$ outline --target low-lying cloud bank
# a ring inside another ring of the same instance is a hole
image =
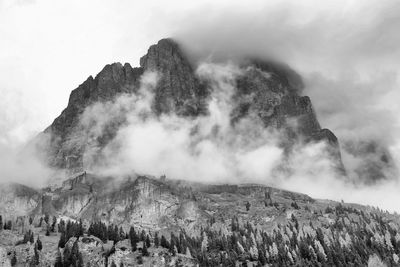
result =
[[[285,156],[279,142],[282,135],[276,130],[264,128],[256,115],[245,118],[234,125],[230,124],[231,98],[235,90],[235,78],[241,71],[236,65],[227,63],[223,64],[202,63],[197,70],[198,76],[208,81],[212,88],[212,96],[209,103],[209,115],[195,118],[184,118],[173,115],[156,116],[152,111],[153,92],[159,77],[157,73],[146,73],[142,79],[141,87],[136,95],[123,95],[110,102],[96,104],[86,109],[81,119],[81,125],[87,130],[91,140],[97,140],[114,120],[126,117],[125,122],[111,142],[103,149],[95,143],[85,151],[84,164],[90,171],[104,175],[123,176],[134,173],[158,176],[165,175],[170,178],[213,183],[260,183],[308,193],[316,197],[325,197],[339,200],[343,198],[348,200],[355,188],[353,183],[339,179],[325,143],[298,144],[289,158]],[[362,193],[371,189],[367,187],[361,187]],[[382,204],[378,202],[369,204]]]
[[[126,117],[126,123],[118,132],[116,137],[102,151],[100,157],[96,156],[100,150],[95,146],[87,150],[84,159],[84,165],[99,173],[119,176],[128,175],[135,172],[141,174],[150,174],[158,176],[165,174],[170,178],[209,182],[241,182],[245,181],[260,182],[265,182],[282,158],[283,150],[277,146],[278,133],[266,130],[255,116],[244,119],[232,127],[230,114],[231,108],[230,101],[235,89],[234,79],[240,71],[235,65],[225,65],[203,64],[198,69],[199,76],[210,81],[213,92],[209,105],[209,115],[195,118],[186,118],[169,115],[156,116],[151,109],[153,98],[153,91],[156,85],[158,77],[158,73],[146,73],[142,79],[142,85],[137,95],[125,95],[118,97],[115,101],[106,103],[98,103],[86,110],[82,117],[82,122],[86,128],[90,127],[90,134],[94,140],[101,136],[105,127],[115,118]]]
[[[138,158],[141,150],[148,160],[158,163],[135,162],[141,171],[153,170],[156,175],[170,173],[171,177],[219,182],[255,182],[268,183],[285,188],[307,193],[314,197],[327,198],[376,205],[392,210],[399,210],[397,193],[400,189],[398,184],[400,155],[400,124],[399,115],[400,83],[399,79],[400,37],[395,33],[400,23],[399,11],[400,5],[395,1],[375,1],[353,4],[342,1],[331,2],[327,5],[314,1],[297,2],[291,1],[272,2],[264,5],[259,2],[239,10],[236,5],[222,4],[215,8],[208,6],[182,17],[182,25],[174,36],[185,46],[187,52],[197,64],[205,59],[223,62],[228,58],[237,59],[248,56],[278,60],[287,63],[302,75],[305,83],[304,95],[310,95],[321,125],[330,129],[339,137],[344,163],[352,182],[348,184],[334,177],[330,161],[326,154],[322,144],[300,147],[287,164],[295,171],[279,175],[276,170],[282,157],[282,152],[273,140],[280,134],[272,133],[258,140],[269,141],[258,149],[249,150],[237,148],[223,127],[217,133],[204,131],[204,135],[196,136],[200,142],[193,144],[188,135],[192,126],[199,122],[183,122],[178,118],[165,117],[158,120],[149,119],[143,128],[132,126],[125,129],[125,136],[136,136],[133,140],[125,142],[128,147],[143,145],[141,149],[126,151],[126,158]],[[217,117],[224,126],[224,121],[220,106],[213,112],[213,101],[210,105],[211,114],[217,114],[205,119],[209,125]],[[146,151],[146,144],[157,144],[159,150],[153,153],[151,148]],[[164,165],[157,162],[165,156]],[[151,139],[152,134],[160,138]],[[222,8],[225,15],[219,14]],[[252,129],[246,125],[243,129]]]
[[[103,150],[95,145],[86,150],[83,163],[92,171],[103,175],[124,176],[134,173],[158,176],[165,175],[170,178],[213,183],[261,183],[309,194],[314,197],[368,204],[391,210],[398,210],[397,204],[399,185],[396,179],[378,181],[372,186],[352,180],[339,179],[324,142],[296,145],[290,157],[286,157],[278,142],[281,135],[278,131],[264,128],[256,116],[250,116],[233,126],[230,122],[231,97],[236,89],[234,80],[241,70],[233,64],[221,64],[203,63],[198,68],[197,72],[200,77],[209,81],[213,92],[209,105],[209,115],[196,118],[185,118],[169,115],[155,116],[152,111],[153,92],[159,77],[157,73],[147,73],[143,76],[141,87],[137,95],[122,95],[112,102],[98,103],[88,108],[83,115],[81,121],[83,127],[89,130],[89,134],[94,141],[103,134],[108,125],[117,118],[126,117],[126,121],[115,137]]]
[[[287,63],[303,76],[305,84],[303,94],[310,96],[321,126],[332,130],[338,137],[341,145],[343,160],[349,176],[356,184],[351,186],[331,178],[330,172],[322,172],[315,176],[301,175],[282,184],[283,187],[304,192],[316,197],[337,199],[342,198],[346,201],[374,204],[394,210],[399,210],[397,193],[400,189],[398,184],[400,161],[400,107],[398,103],[400,96],[400,37],[397,33],[400,23],[400,4],[397,0],[356,2],[342,1],[271,1],[265,4],[257,3],[253,6],[238,8],[225,7],[224,17],[219,15],[220,8],[211,8],[206,12],[199,12],[197,16],[191,14],[190,18],[176,34],[179,40],[185,44],[194,61],[207,55],[211,58],[238,58],[249,55],[264,58],[272,58]]]

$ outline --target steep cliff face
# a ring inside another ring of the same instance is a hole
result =
[[[174,195],[172,189],[167,185],[158,181],[144,177],[139,177],[133,181],[128,180],[123,182],[111,191],[98,194],[93,200],[86,210],[81,214],[83,218],[91,219],[95,218],[113,222],[120,225],[126,224],[135,225],[139,225],[143,227],[156,229],[169,220],[172,220],[180,203],[178,196]]]
[[[79,171],[82,167],[82,156],[88,142],[88,137],[80,126],[79,121],[82,114],[87,107],[94,103],[108,101],[114,99],[116,95],[124,93],[134,93],[138,86],[140,77],[143,72],[142,68],[133,68],[128,64],[114,63],[104,67],[102,71],[94,78],[91,76],[77,88],[71,92],[68,105],[63,111],[45,131],[41,138],[46,138],[48,145],[46,148],[50,165],[54,167],[72,169],[77,168]]]
[[[318,141],[325,140],[337,147],[337,140],[333,133],[327,129],[322,130],[314,112],[310,98],[306,96],[301,96],[300,93],[303,87],[301,77],[287,66],[283,66],[276,63],[271,63],[256,61],[251,61],[245,65],[244,73],[237,78],[237,86],[238,90],[234,96],[235,103],[235,107],[232,113],[232,120],[236,121],[245,116],[251,114],[257,114],[266,127],[271,127],[285,130],[287,134],[286,138],[288,142],[293,142],[297,138],[303,138],[310,142],[311,140]]]
[[[195,116],[206,113],[206,98],[208,94],[206,88],[199,80],[196,76],[193,67],[185,56],[177,43],[170,39],[162,39],[157,44],[150,47],[147,54],[140,59],[140,65],[144,70],[157,71],[161,76],[156,89],[154,103],[154,109],[157,114],[172,112],[182,116]]]
[[[196,67],[191,64],[178,44],[170,39],[164,39],[150,47],[146,55],[140,58],[140,68],[133,68],[128,64],[115,63],[107,66],[94,78],[90,77],[76,89],[72,91],[68,105],[59,117],[44,132],[42,137],[47,145],[43,146],[47,152],[47,157],[50,165],[76,172],[84,171],[87,167],[84,158],[85,151],[90,147],[94,146],[100,150],[112,140],[126,120],[123,115],[108,122],[102,134],[94,139],[89,135],[91,125],[82,126],[80,122],[82,115],[87,108],[95,103],[111,101],[122,94],[137,94],[143,73],[149,71],[158,73],[158,79],[151,105],[153,113],[157,116],[164,114],[174,114],[188,119],[208,115],[208,102],[212,94],[212,87],[195,72]],[[327,129],[322,129],[317,119],[309,97],[301,95],[303,84],[300,76],[288,67],[282,64],[251,59],[238,64],[240,72],[235,79],[235,91],[230,101],[232,106],[231,119],[232,125],[248,116],[257,116],[266,128],[280,129],[282,133],[281,144],[288,152],[295,143],[301,142],[326,141],[329,145],[333,156],[336,160],[338,169],[343,169],[338,142],[334,134]]]
[[[11,218],[16,216],[29,214],[36,207],[40,201],[41,196],[39,192],[29,187],[20,184],[12,183],[2,184],[0,187],[0,213],[7,217],[8,216]]]
[[[165,227],[171,229],[182,226],[201,224],[210,217],[193,201],[193,193],[181,187],[162,180],[143,176],[127,178],[123,180],[116,180],[108,177],[99,177],[85,172],[64,182],[59,188],[45,188],[39,191],[24,186],[14,185],[3,186],[0,196],[0,212],[5,220],[10,219],[14,220],[20,216],[29,216],[33,218],[46,214],[53,216],[69,218],[77,220],[81,219],[90,221],[99,220],[123,226],[135,225],[147,229],[159,230]],[[12,225],[17,230],[18,224]],[[25,225],[29,225],[26,220]]]
[[[3,215],[8,207],[20,210],[18,214],[10,215],[9,219],[14,219],[18,216],[30,215],[33,219],[45,214],[59,217],[68,218],[76,220],[80,219],[90,221],[102,221],[111,223],[128,228],[131,224],[137,227],[154,231],[160,231],[182,228],[192,231],[196,231],[208,221],[213,215],[228,220],[235,212],[235,205],[244,206],[245,201],[253,201],[252,198],[263,196],[267,192],[289,200],[294,198],[307,202],[314,200],[305,195],[274,189],[261,185],[211,185],[192,183],[183,181],[159,179],[145,176],[131,177],[121,180],[96,176],[88,173],[83,173],[66,181],[58,188],[45,188],[38,192],[29,188],[25,188],[21,200],[24,204],[23,208],[19,206],[8,206],[9,202],[2,200],[0,206],[3,210]],[[22,194],[13,190],[9,198],[17,199]],[[264,206],[263,202],[257,201],[259,207]],[[29,192],[33,192],[28,200]]]

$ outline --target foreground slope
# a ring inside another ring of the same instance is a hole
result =
[[[46,188],[30,196],[34,199],[40,198],[36,207],[25,206],[26,214],[2,214],[3,227],[0,231],[0,251],[3,262],[8,262],[15,256],[20,264],[31,262],[37,258],[39,266],[54,264],[56,260],[69,261],[72,251],[79,251],[77,260],[85,266],[109,266],[114,262],[118,266],[135,266],[143,262],[144,266],[173,266],[177,264],[184,266],[217,266],[234,266],[240,263],[277,266],[312,265],[358,266],[381,261],[392,267],[398,264],[400,249],[400,221],[398,216],[374,208],[325,200],[313,199],[306,195],[254,184],[232,185],[211,185],[141,176],[111,182],[103,177],[84,173],[68,180],[58,187]],[[36,237],[40,237],[43,249],[35,251]],[[27,234],[32,233],[33,242],[23,240]],[[138,238],[132,243],[132,226]],[[9,204],[2,199],[0,207]],[[78,223],[75,227],[67,221]],[[100,231],[102,223],[106,232]],[[145,242],[147,252],[142,251]],[[80,236],[79,241],[73,236]]]

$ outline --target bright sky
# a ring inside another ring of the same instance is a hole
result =
[[[170,1],[162,6],[155,1],[92,1],[12,0],[8,1],[0,0],[0,111],[0,142],[16,142],[24,140],[33,133],[41,130],[51,123],[67,104],[69,93],[89,76],[97,74],[105,64],[120,61],[138,65],[139,57],[144,55],[149,45],[164,37],[171,35],[175,29],[174,19],[186,13],[186,9],[193,9],[195,5],[187,6],[177,1]]]

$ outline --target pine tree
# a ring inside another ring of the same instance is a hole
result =
[[[78,239],[76,239],[73,245],[71,251],[68,246],[65,247],[64,252],[64,266],[68,266],[81,267],[83,266],[83,261],[82,256],[79,250],[78,241]]]
[[[163,248],[169,248],[169,244],[165,237],[162,235],[161,239],[161,243],[160,243]]]
[[[15,266],[17,263],[16,253],[14,250],[13,255],[11,259],[11,266]]]
[[[124,240],[125,238],[125,234],[122,228],[123,227],[120,227],[119,232],[119,238],[120,240]]]
[[[65,246],[63,253],[63,266],[69,266],[73,263],[70,261],[71,253],[69,246]]]
[[[208,249],[208,238],[206,233],[204,231],[203,233],[203,237],[201,245],[201,250],[202,252],[206,252]]]
[[[77,236],[77,237],[82,236],[83,236],[84,232],[83,224],[81,218],[78,225]]]
[[[34,242],[34,236],[32,232],[30,232],[30,235],[29,240],[32,245]]]
[[[65,246],[66,241],[66,237],[64,232],[62,232],[60,238],[58,245],[59,248],[64,248]]]
[[[22,242],[23,243],[25,244],[30,241],[31,234],[31,230],[28,230],[28,231],[24,233],[24,236]]]
[[[37,248],[40,252],[42,249],[42,243],[39,237],[39,235],[36,242]]]
[[[8,221],[4,223],[4,228],[3,226],[4,230],[11,230],[12,228],[12,222],[13,221],[9,220]]]
[[[176,254],[176,245],[175,240],[172,235],[171,238],[169,247],[169,251],[174,257]]]
[[[47,214],[45,214],[44,220],[48,226],[49,223],[49,215]]]
[[[140,235],[140,241],[145,241],[146,237],[146,234],[144,230],[143,229]]]
[[[149,235],[146,235],[146,239],[145,242],[147,247],[150,247],[151,245],[151,243]]]
[[[55,231],[55,227],[57,220],[55,216],[53,216],[51,228],[51,231],[54,232]]]
[[[31,264],[35,266],[39,264],[39,255],[38,250],[36,245],[35,244],[34,251],[34,256],[31,260]]]
[[[59,247],[56,255],[56,259],[54,267],[63,267],[62,259],[60,250]]]
[[[142,255],[140,255],[137,257],[137,261],[139,265],[142,265],[143,263],[143,259]]]
[[[145,257],[149,256],[149,251],[148,253],[146,242],[143,242],[142,255]]]
[[[160,241],[158,236],[158,232],[156,232],[155,235],[154,240],[154,244],[157,249],[159,247],[159,243]]]
[[[137,250],[137,246],[138,238],[136,234],[136,230],[135,232],[134,227],[130,227],[129,236],[130,241],[132,249],[132,251],[136,251]]]

